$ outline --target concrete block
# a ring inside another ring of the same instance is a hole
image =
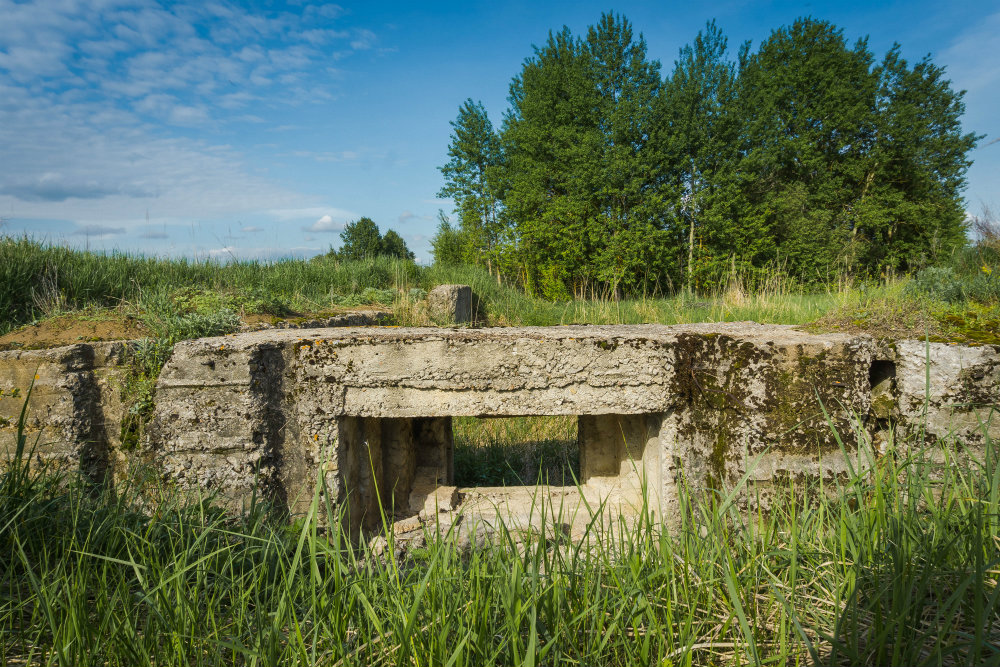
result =
[[[472,322],[473,316],[473,295],[471,287],[466,285],[448,284],[437,286],[429,292],[427,297],[428,313],[433,320],[440,324],[463,324]]]

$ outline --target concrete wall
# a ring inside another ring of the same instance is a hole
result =
[[[354,528],[374,527],[382,509],[404,516],[418,511],[437,488],[453,484],[451,425],[452,416],[579,415],[582,482],[596,495],[634,504],[645,487],[656,513],[668,524],[678,516],[681,484],[696,493],[716,493],[746,476],[758,490],[790,477],[837,478],[868,460],[858,452],[859,437],[883,444],[890,429],[934,442],[954,434],[962,447],[981,447],[984,433],[1000,436],[1000,419],[992,413],[1000,395],[1000,348],[884,341],[842,334],[812,335],[789,327],[736,323],[676,326],[585,326],[489,329],[349,328],[259,332],[179,343],[160,377],[149,437],[140,455],[181,487],[216,493],[233,507],[245,504],[254,492],[285,505],[293,515],[306,512],[322,481],[325,501]],[[25,390],[37,371],[37,394],[31,405],[33,429],[45,425],[54,442],[43,454],[49,458],[77,462],[97,476],[117,454],[113,376],[120,371],[121,343],[0,354],[0,388]],[[9,420],[21,402],[3,397],[0,408]]]
[[[65,469],[79,467],[87,475],[97,479],[103,478],[113,467],[113,457],[120,444],[122,410],[118,385],[126,355],[127,343],[110,342],[74,345],[46,350],[0,352],[0,452],[9,457],[16,443],[15,433],[21,409],[30,389],[26,423],[27,447],[34,450],[34,461]]]

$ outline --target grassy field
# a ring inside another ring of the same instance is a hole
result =
[[[861,455],[874,459],[874,466],[823,490],[786,486],[768,510],[746,515],[734,507],[732,492],[691,503],[677,533],[664,533],[655,525],[597,527],[583,543],[501,531],[498,541],[469,551],[449,534],[397,561],[351,546],[341,531],[320,529],[317,517],[334,514],[315,497],[308,514],[290,523],[258,502],[242,517],[222,512],[207,498],[194,502],[161,489],[158,504],[151,506],[148,479],[117,489],[97,488],[30,469],[26,456],[0,474],[0,664],[87,665],[525,665],[529,664],[678,665],[822,664],[827,665],[959,665],[1000,663],[1000,473],[995,444],[987,439],[983,459],[969,468],[934,462],[904,442],[877,459],[868,446]],[[797,501],[804,493],[818,499],[810,505]]]
[[[621,300],[596,299],[553,302],[529,297],[515,286],[499,284],[480,267],[420,267],[412,262],[380,258],[345,263],[328,257],[270,263],[167,260],[118,254],[104,255],[39,244],[26,238],[0,237],[0,337],[16,328],[62,316],[119,321],[128,319],[142,325],[151,337],[171,340],[231,331],[250,315],[292,319],[364,306],[393,310],[397,325],[429,324],[422,300],[427,290],[442,283],[470,284],[480,299],[484,323],[493,326],[634,323],[672,323],[751,320],[765,323],[802,324],[883,332],[974,339],[978,331],[985,342],[994,342],[1000,311],[1000,253],[995,245],[983,244],[959,252],[947,266],[925,269],[914,276],[866,281],[840,276],[824,286],[803,290],[795,281],[777,272],[764,280],[732,275],[725,288],[712,293],[660,295]]]
[[[458,486],[477,486],[532,485],[538,483],[553,485],[575,485],[579,477],[579,451],[577,441],[577,420],[575,416],[544,416],[538,417],[471,418],[459,417],[453,419],[455,482]]]
[[[823,490],[787,485],[769,509],[746,516],[731,503],[737,489],[689,503],[679,532],[667,534],[652,523],[596,529],[582,545],[544,535],[502,534],[496,543],[468,551],[450,534],[398,561],[377,556],[318,519],[334,513],[316,497],[309,513],[290,522],[260,501],[242,516],[223,512],[207,497],[195,503],[138,471],[134,483],[111,489],[33,469],[24,455],[0,473],[0,665],[460,665],[464,664],[703,665],[800,664],[941,665],[1000,664],[1000,455],[987,436],[983,453],[972,467],[930,461],[919,442],[899,443],[874,460],[874,466]],[[752,286],[735,275],[719,293],[553,303],[529,297],[474,267],[424,267],[383,258],[343,264],[329,259],[273,263],[168,261],[122,255],[106,256],[39,245],[27,239],[0,238],[0,333],[81,319],[139,326],[146,334],[125,387],[129,437],[137,438],[152,400],[153,382],[173,343],[185,338],[233,331],[254,315],[288,319],[365,305],[391,309],[398,324],[427,324],[422,295],[438,283],[472,284],[490,325],[757,320],[839,330],[1000,344],[1000,263],[995,247],[979,246],[913,276],[869,282],[846,279],[806,292],[781,275]],[[456,419],[456,474],[467,484],[571,483],[578,467],[573,419]]]

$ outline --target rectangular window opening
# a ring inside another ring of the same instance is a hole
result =
[[[578,443],[578,417],[563,416],[476,417],[454,417],[452,424],[454,447],[454,466],[455,484],[460,487],[532,486],[539,484],[554,486],[575,486],[580,480],[580,451]]]

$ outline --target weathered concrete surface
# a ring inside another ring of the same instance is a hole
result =
[[[563,499],[570,505],[610,503],[618,511],[637,511],[646,492],[650,511],[668,525],[679,517],[682,485],[694,493],[711,494],[747,477],[765,503],[768,486],[789,478],[838,479],[870,460],[859,453],[859,440],[884,445],[891,428],[912,442],[918,437],[951,442],[960,449],[981,446],[985,433],[1000,438],[1000,418],[993,414],[1000,396],[1000,348],[884,341],[844,334],[813,335],[785,326],[734,323],[673,326],[586,326],[480,329],[340,328],[258,332],[179,343],[159,379],[154,414],[142,455],[181,487],[215,493],[235,507],[247,503],[253,492],[285,505],[292,514],[304,513],[318,493],[354,529],[378,528],[385,513],[401,521],[401,526],[448,517],[465,507],[474,514],[498,498],[507,505],[525,494],[454,489],[452,416],[578,415],[582,487]],[[0,354],[0,388],[25,390],[37,371],[32,423],[56,435],[46,457],[77,461],[97,474],[115,454],[118,427],[111,387],[124,348],[107,344]],[[4,397],[0,402],[6,419],[15,418],[21,401]]]
[[[913,399],[926,350],[923,345],[878,343],[870,337],[841,334],[813,335],[789,327],[736,323],[676,326],[584,326],[466,330],[432,329],[349,329],[258,333],[181,343],[161,377],[150,445],[172,477],[188,485],[214,489],[238,502],[256,485],[284,500],[292,511],[302,511],[313,495],[319,470],[335,505],[345,507],[351,526],[371,526],[380,509],[406,517],[421,501],[410,497],[415,490],[450,485],[450,416],[580,415],[581,475],[587,493],[636,504],[644,487],[663,521],[677,517],[681,483],[706,494],[734,483],[745,474],[757,485],[800,476],[835,478],[864,463],[857,455],[858,435],[878,436],[892,420],[904,429],[916,427]],[[997,400],[1000,354],[994,347],[967,349],[933,347],[932,370],[944,387],[937,396],[928,435],[940,438],[957,419],[964,426],[959,435],[972,437],[971,423],[989,411],[952,405],[956,399]],[[827,422],[834,424],[847,451],[841,448]],[[988,429],[997,434],[995,418]]]
[[[939,439],[956,434],[961,442],[982,445],[984,429],[996,438],[1000,432],[1000,354],[995,346],[972,347],[917,341],[899,341],[894,345],[895,373],[895,408],[899,412],[891,415],[907,434],[925,431],[928,438]]]
[[[64,468],[80,468],[88,477],[101,478],[109,468],[111,454],[120,444],[122,410],[118,385],[129,344],[122,342],[102,342],[75,345],[45,350],[15,351],[0,352],[0,449],[6,457],[12,455],[18,418],[25,398],[31,389],[26,426],[29,447],[35,446],[35,460]]]
[[[472,322],[473,318],[473,292],[469,285],[446,284],[434,287],[427,295],[427,301],[428,313],[432,320],[441,324],[462,324]]]

